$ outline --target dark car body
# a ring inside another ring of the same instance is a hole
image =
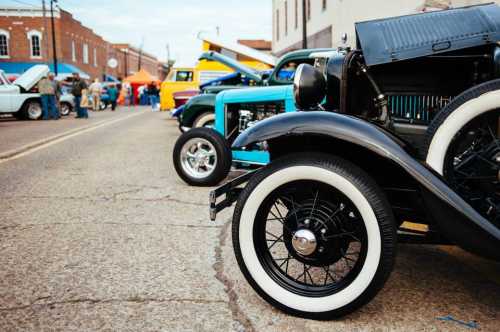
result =
[[[492,249],[500,243],[500,230],[481,214],[462,196],[449,186],[442,171],[434,169],[425,159],[429,152],[424,147],[426,130],[440,111],[470,88],[500,77],[500,49],[497,44],[500,39],[500,8],[496,5],[481,5],[419,15],[414,15],[357,23],[356,28],[358,44],[356,49],[330,58],[326,70],[327,83],[325,109],[331,112],[299,112],[281,115],[261,121],[238,136],[232,146],[233,150],[244,150],[264,141],[271,161],[299,151],[318,151],[336,154],[363,167],[380,182],[390,200],[397,220],[413,220],[427,224],[446,239],[474,252],[497,258]],[[237,188],[252,176],[248,175],[229,183],[211,193],[212,216],[239,197]],[[225,202],[217,204],[217,197],[227,194]],[[423,33],[415,34],[416,29]]]

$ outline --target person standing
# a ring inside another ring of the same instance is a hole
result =
[[[81,105],[82,95],[82,91],[86,89],[87,88],[87,84],[80,78],[79,73],[73,73],[73,82],[71,90],[72,95],[74,96],[75,107],[77,112],[77,114],[76,118],[88,118],[88,113],[86,108],[82,108]]]
[[[159,91],[157,87],[155,82],[151,82],[147,88],[147,92],[149,96],[149,100],[153,111],[156,111],[157,106],[158,102]]]
[[[110,99],[111,105],[111,110],[114,111],[115,111],[117,103],[118,95],[118,90],[115,84],[110,84],[110,86],[108,88],[108,94]]]
[[[62,118],[61,117],[60,103],[59,103],[61,95],[62,95],[62,90],[60,82],[59,82],[55,79],[55,75],[53,73],[49,73],[49,79],[54,88],[55,92],[55,98],[56,114],[58,119]]]
[[[53,75],[49,74],[41,79],[38,84],[38,89],[41,96],[42,108],[42,119],[47,120],[50,118],[57,120],[58,118],[58,112],[56,106],[56,87],[55,82],[53,79]]]
[[[89,86],[89,90],[90,94],[92,97],[92,105],[93,111],[100,111],[100,103],[102,90],[102,86],[100,83],[98,78],[96,78],[93,83]]]

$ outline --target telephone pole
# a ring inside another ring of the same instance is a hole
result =
[[[46,63],[49,64],[49,43],[48,28],[46,12],[46,5],[45,0],[42,0],[42,8],[44,27],[44,32],[43,36],[44,48],[43,46],[44,54],[44,58]]]
[[[58,66],[57,53],[56,40],[55,31],[54,12],[53,3],[56,2],[57,4],[57,0],[50,0],[50,4],[51,22],[52,37],[53,55],[54,72],[57,77],[58,73]]]
[[[307,0],[303,0],[302,3],[302,19],[303,23],[302,40],[302,47],[303,49],[307,49],[308,48],[307,43],[307,9],[308,11],[307,4]]]

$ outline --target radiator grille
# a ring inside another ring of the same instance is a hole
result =
[[[388,107],[393,117],[397,120],[410,123],[421,124],[429,124],[432,119],[437,112],[448,104],[452,98],[451,96],[427,95],[416,95],[388,94]]]

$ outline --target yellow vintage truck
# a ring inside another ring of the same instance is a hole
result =
[[[161,110],[169,110],[175,107],[173,93],[186,90],[197,90],[199,85],[211,80],[218,78],[232,72],[232,69],[217,61],[199,60],[195,67],[174,67],[170,72],[165,81],[161,83],[160,96]],[[203,39],[202,52],[215,51],[224,53],[233,57],[246,66],[259,70],[266,70],[272,68],[275,64],[276,59],[272,56],[242,45],[219,40],[215,38],[209,38],[205,37]]]

